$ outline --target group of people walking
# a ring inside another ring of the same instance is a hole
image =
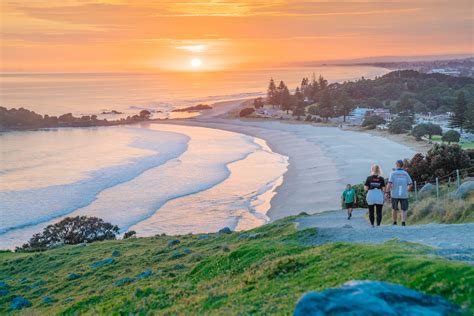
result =
[[[382,171],[378,165],[371,166],[371,175],[368,176],[364,184],[364,188],[367,193],[366,199],[369,211],[369,219],[372,226],[380,226],[382,219],[382,214],[383,206],[385,201],[391,203],[393,223],[393,225],[397,225],[398,213],[401,208],[401,218],[402,226],[406,226],[406,220],[409,203],[408,202],[408,192],[412,189],[413,183],[409,174],[403,169],[404,163],[402,160],[398,160],[395,167],[389,176],[387,182],[382,176]],[[357,201],[356,191],[354,190],[349,183],[341,196],[347,210],[348,219],[351,219],[354,205]]]

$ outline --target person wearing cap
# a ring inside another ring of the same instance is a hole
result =
[[[412,180],[410,176],[403,168],[404,163],[401,159],[396,162],[396,169],[390,173],[387,187],[387,191],[390,192],[392,208],[393,225],[397,225],[399,205],[402,211],[401,217],[402,221],[402,226],[406,226],[406,221],[407,211],[409,206],[408,199],[408,193],[412,187]]]

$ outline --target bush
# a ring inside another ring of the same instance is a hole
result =
[[[78,216],[76,217],[68,217],[57,223],[47,226],[42,233],[35,234],[28,243],[24,244],[21,248],[17,248],[17,250],[43,250],[58,245],[65,244],[72,245],[86,242],[88,243],[96,241],[115,239],[117,234],[119,233],[119,228],[96,217]]]
[[[312,105],[308,107],[308,113],[312,115],[318,115],[318,107],[316,105]]]
[[[450,130],[445,133],[444,133],[442,137],[442,141],[447,142],[448,142],[449,145],[452,142],[458,143],[460,139],[460,133],[454,130]]]
[[[413,180],[419,183],[426,181],[433,181],[436,177],[440,178],[452,173],[456,170],[459,170],[469,168],[471,165],[470,159],[466,151],[465,151],[458,145],[435,144],[427,153],[426,157],[419,153],[415,155],[412,159],[406,162],[406,166],[407,171],[411,176]]]
[[[394,120],[389,124],[389,132],[393,134],[401,134],[411,130],[412,128],[412,119],[409,117],[404,116],[400,116]]]
[[[245,108],[241,110],[239,114],[240,117],[245,117],[250,115],[255,112],[255,109],[253,108]]]
[[[367,201],[366,203],[366,198],[367,194],[364,188],[364,184],[357,184],[352,186],[352,187],[356,192],[356,196],[357,202],[354,206],[357,208],[368,208]]]
[[[369,129],[375,129],[377,125],[380,125],[385,123],[386,121],[381,117],[376,115],[372,115],[372,116],[365,117],[364,121],[362,123],[362,127],[365,127]]]
[[[129,231],[124,234],[123,238],[126,239],[131,238],[136,236],[136,231],[132,231],[134,230],[130,231]]]
[[[309,122],[312,121],[312,116],[308,114],[305,119],[305,121]]]

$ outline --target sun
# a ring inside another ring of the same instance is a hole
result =
[[[199,58],[195,58],[191,59],[190,63],[193,68],[199,68],[202,64],[202,60]]]

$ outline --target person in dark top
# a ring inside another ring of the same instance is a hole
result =
[[[381,226],[380,225],[382,218],[382,211],[384,202],[385,180],[381,175],[381,168],[377,165],[373,165],[371,169],[371,174],[366,180],[364,188],[367,192],[367,196],[366,200],[368,204],[369,210],[369,220],[373,228],[374,226],[374,215],[375,209],[377,216],[377,226]]]

